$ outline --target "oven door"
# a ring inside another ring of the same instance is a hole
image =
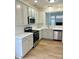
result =
[[[34,43],[39,40],[39,32],[34,32],[33,35]]]

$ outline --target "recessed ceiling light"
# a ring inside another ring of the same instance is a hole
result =
[[[18,5],[15,7],[19,8],[22,6]]]
[[[35,0],[34,2],[37,3],[39,1]]]

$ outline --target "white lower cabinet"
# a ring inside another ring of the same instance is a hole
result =
[[[42,38],[51,39],[53,39],[53,30],[51,29],[43,29],[42,34]]]
[[[33,46],[33,35],[31,36],[32,38],[30,38],[30,36],[27,37],[28,41],[28,50],[30,50]]]
[[[39,30],[39,40],[43,38],[42,37],[43,30]]]
[[[28,39],[24,38],[22,41],[22,55],[23,57],[26,53],[27,52],[29,51],[28,46]]]
[[[54,34],[54,39],[57,40],[58,40],[58,32],[56,31],[55,30],[53,36]]]
[[[22,59],[22,58],[26,53],[27,55],[27,51],[28,52],[32,49],[33,45],[33,34],[29,35],[25,37],[20,39],[21,38],[16,38],[15,51],[15,56],[18,58]]]

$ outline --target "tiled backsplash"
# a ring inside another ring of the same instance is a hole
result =
[[[27,27],[33,27],[33,28],[37,26],[32,24],[30,25],[16,25],[15,27],[15,31],[16,35],[18,33],[23,33],[24,32],[24,28]]]

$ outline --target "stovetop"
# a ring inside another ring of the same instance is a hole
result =
[[[37,32],[38,32],[38,30],[24,30],[24,32],[34,32],[32,33]]]
[[[24,30],[24,32],[38,32],[38,30],[32,30],[32,27],[25,27]]]
[[[38,32],[38,30],[33,30],[30,32]]]

